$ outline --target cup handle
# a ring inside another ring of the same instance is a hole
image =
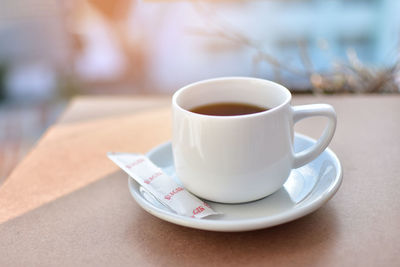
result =
[[[293,116],[293,122],[294,124],[303,119],[314,116],[320,116],[327,117],[328,121],[327,125],[324,130],[322,135],[314,145],[300,152],[294,154],[293,168],[298,168],[313,160],[326,149],[330,142],[334,134],[336,127],[336,113],[334,109],[331,105],[325,104],[313,104],[309,105],[292,106]]]

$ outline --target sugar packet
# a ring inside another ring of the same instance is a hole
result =
[[[219,214],[221,213],[216,212],[206,203],[189,192],[182,186],[178,184],[145,156],[138,154],[109,152],[106,156],[123,170],[132,178],[142,186],[143,188],[160,202],[178,214],[194,218],[203,218],[210,215]]]

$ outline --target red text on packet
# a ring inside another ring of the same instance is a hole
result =
[[[178,188],[173,189],[171,192],[166,195],[165,196],[164,198],[168,200],[170,200],[173,196],[179,192],[185,190],[181,187],[176,187]]]
[[[206,209],[202,206],[201,206],[197,207],[197,208],[193,210],[193,214],[196,215],[204,211]]]
[[[145,161],[144,160],[143,158],[142,158],[140,158],[135,161],[126,165],[124,166],[129,169]]]
[[[150,184],[154,179],[162,175],[162,172],[157,172],[155,173],[151,176],[145,179],[144,180],[144,181],[146,184]]]

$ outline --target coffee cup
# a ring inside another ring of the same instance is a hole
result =
[[[334,134],[336,126],[336,114],[332,106],[325,104],[316,104],[296,106],[291,106],[291,92],[283,86],[274,82],[262,79],[243,77],[225,77],[197,82],[186,86],[175,92],[172,99],[173,121],[173,128],[172,149],[177,176],[187,190],[200,197],[212,201],[226,203],[240,203],[258,200],[275,192],[281,188],[289,176],[292,169],[301,167],[314,159],[326,149]],[[294,153],[294,124],[300,120],[313,116],[322,116],[327,118],[327,124],[321,136],[314,145],[300,152]],[[260,107],[262,111],[241,115],[211,115],[192,112],[198,107],[217,103],[238,103]]]

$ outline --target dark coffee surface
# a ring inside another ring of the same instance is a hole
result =
[[[268,110],[267,108],[261,107],[254,105],[245,103],[229,102],[223,102],[219,103],[215,103],[204,105],[199,106],[189,110],[195,113],[206,115],[225,116],[242,115],[251,114],[261,112]]]

